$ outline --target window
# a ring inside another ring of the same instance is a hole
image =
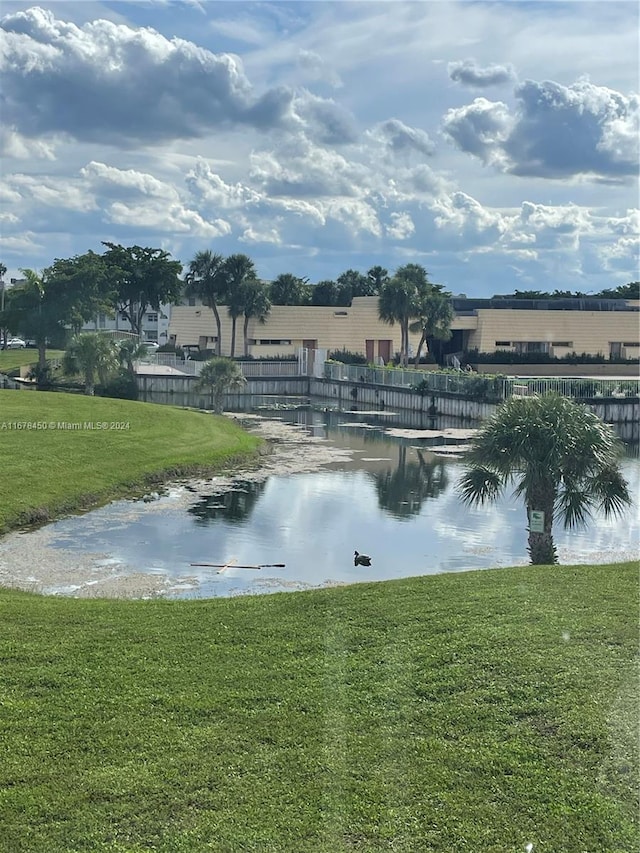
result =
[[[552,342],[552,346],[555,347],[564,347],[566,348],[573,347],[573,342],[569,341],[562,341],[560,342]]]
[[[623,347],[628,348],[636,348],[640,347],[640,343],[638,342],[623,342]]]
[[[256,342],[260,345],[291,345],[291,340],[281,339],[261,339]]]
[[[106,317],[104,313],[100,313],[98,319],[98,323],[100,328],[105,328],[106,322]]]
[[[334,314],[334,316],[339,317],[344,317],[348,316],[348,312],[346,311],[335,311]]]
[[[157,330],[150,330],[146,329],[148,330],[144,330],[144,333],[146,340],[151,341],[156,341],[156,343],[158,339],[158,335]]]
[[[511,342],[509,341],[495,341],[495,346],[496,348],[509,347],[511,346]]]
[[[549,349],[549,342],[533,341],[518,341],[514,343],[517,352],[522,353],[548,353]]]
[[[157,322],[158,320],[158,316],[157,312],[153,312],[151,313],[147,313],[146,318],[148,322]]]

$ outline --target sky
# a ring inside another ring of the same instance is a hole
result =
[[[192,0],[3,2],[0,11],[0,259],[16,279],[21,268],[43,269],[56,259],[104,249],[101,240],[164,249],[186,266],[198,250],[249,254],[263,280],[288,271],[313,283],[380,264],[392,273],[404,263],[419,263],[451,293],[479,297],[532,289],[595,292],[639,279],[639,3],[613,0],[562,2],[461,2],[450,0],[363,2],[208,2]]]

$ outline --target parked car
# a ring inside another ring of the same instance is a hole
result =
[[[21,349],[27,347],[25,342],[22,338],[12,337],[7,342],[7,349]]]
[[[158,350],[160,345],[154,341],[143,341],[142,344],[147,350],[149,353],[154,352]]]

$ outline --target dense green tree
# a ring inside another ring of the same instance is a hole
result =
[[[231,357],[235,357],[236,330],[237,320],[244,313],[246,301],[247,288],[257,281],[257,277],[254,264],[248,255],[237,253],[229,256],[225,261],[224,266],[227,282],[227,309],[232,321],[232,327],[230,353]]]
[[[454,318],[454,313],[449,294],[440,292],[434,289],[430,288],[418,298],[417,311],[417,318],[409,327],[409,331],[416,333],[420,331],[421,335],[415,358],[415,366],[418,366],[423,345],[427,343],[430,352],[433,340],[449,340],[451,336],[451,324]]]
[[[236,388],[242,387],[246,381],[240,368],[236,362],[228,358],[214,357],[203,364],[199,377],[195,385],[196,391],[206,391],[210,393],[211,406],[214,411],[220,413],[223,409],[224,394]]]
[[[343,306],[351,306],[353,297],[363,296],[376,295],[372,281],[366,276],[355,270],[349,269],[338,276],[336,280],[338,288],[338,299],[337,304]]]
[[[603,511],[605,515],[620,513],[631,501],[627,485],[617,464],[622,449],[613,430],[588,408],[567,398],[556,395],[513,397],[501,406],[475,437],[466,459],[467,468],[459,487],[462,500],[471,506],[495,499],[513,482],[515,495],[524,498],[529,524],[528,546],[532,564],[552,564],[557,562],[552,530],[554,516],[561,518],[567,528],[587,521],[594,506]],[[537,531],[532,523],[534,511],[543,512],[543,531]]]
[[[223,256],[207,250],[197,252],[189,264],[189,270],[185,278],[186,284],[185,291],[186,295],[199,298],[203,304],[211,309],[214,315],[217,330],[216,353],[220,357],[222,344],[221,321],[218,305],[225,300],[228,289],[228,279]]]
[[[56,259],[52,265],[39,274],[29,269],[21,270],[25,280],[8,290],[5,311],[6,322],[10,329],[36,341],[39,354],[39,368],[45,369],[47,341],[64,342],[68,328],[78,331],[84,323],[100,312],[109,310],[113,294],[109,277],[101,257],[95,253],[90,252],[68,259]]]
[[[159,312],[162,303],[177,303],[181,297],[183,286],[181,279],[182,265],[179,261],[171,260],[170,254],[164,250],[137,246],[127,247],[103,241],[103,245],[107,246],[107,250],[102,257],[107,266],[114,293],[115,307],[129,322],[134,333],[141,335],[142,319],[149,308]]]
[[[379,294],[381,288],[389,279],[389,275],[387,269],[379,265],[377,265],[370,268],[367,272],[367,277],[371,284],[373,291],[371,295],[375,295]]]
[[[311,288],[309,287],[307,279],[300,278],[290,273],[282,273],[273,280],[270,285],[270,300],[273,305],[308,305],[311,297]]]
[[[117,353],[120,364],[127,372],[130,376],[134,376],[135,372],[134,362],[148,355],[147,347],[138,340],[133,338],[129,338],[121,341],[117,345]]]
[[[119,365],[118,352],[115,343],[107,336],[98,332],[80,333],[72,339],[67,347],[63,359],[63,372],[68,375],[82,374],[84,381],[86,395],[94,395],[96,379],[103,383],[107,382],[110,374],[117,369]]]
[[[334,306],[338,304],[338,287],[335,281],[329,280],[324,280],[319,282],[311,288],[311,304],[315,306]]]
[[[244,320],[243,329],[244,355],[249,356],[248,328],[250,319],[255,318],[259,324],[264,324],[271,308],[271,304],[268,293],[268,287],[256,278],[247,282],[243,289],[243,310]]]

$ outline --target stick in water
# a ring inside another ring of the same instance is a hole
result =
[[[284,564],[271,564],[249,565],[231,565],[230,563],[224,564],[198,563],[190,563],[191,566],[196,566],[220,568],[222,570],[229,567],[241,569],[259,569],[267,567],[274,567],[283,568],[287,566]]]

